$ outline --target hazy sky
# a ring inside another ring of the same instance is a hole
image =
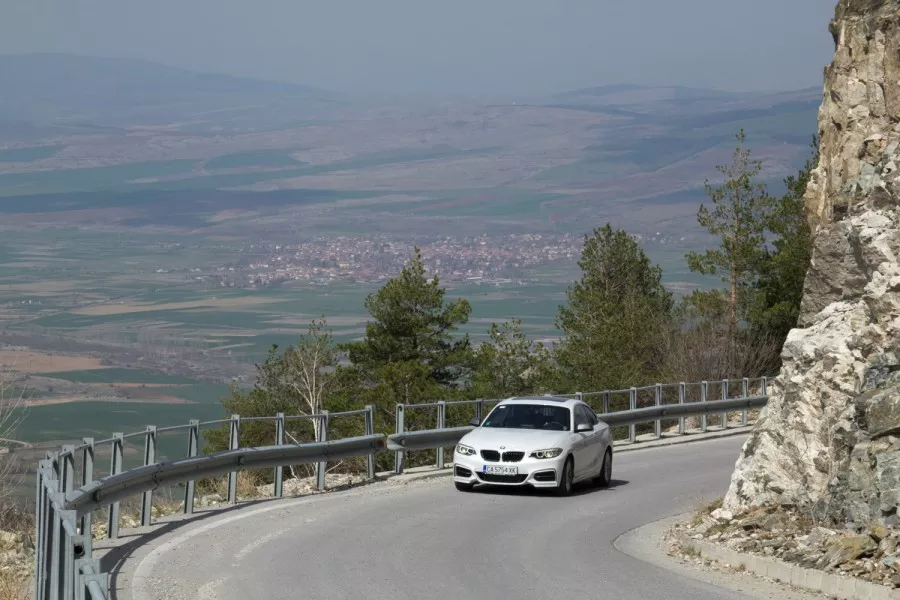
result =
[[[310,84],[347,92],[542,93],[613,83],[679,84],[735,90],[788,89],[822,85],[822,69],[832,59],[833,45],[827,26],[837,0],[317,0],[0,0],[0,53],[47,51],[122,57],[139,57],[181,67]]]

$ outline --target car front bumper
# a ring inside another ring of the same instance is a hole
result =
[[[466,484],[482,484],[502,486],[532,486],[538,488],[549,488],[556,487],[566,459],[565,455],[552,459],[535,459],[527,456],[518,462],[494,462],[486,461],[478,455],[463,455],[454,451],[453,468],[453,478],[455,482]],[[515,467],[518,472],[514,475],[493,475],[485,472],[485,468],[490,466]]]

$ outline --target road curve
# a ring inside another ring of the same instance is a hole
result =
[[[621,453],[614,460],[613,484],[609,489],[583,488],[567,499],[533,492],[482,491],[458,493],[448,477],[378,490],[343,492],[243,509],[208,523],[184,525],[141,559],[134,558],[133,571],[119,596],[136,600],[244,600],[389,598],[393,600],[530,599],[707,600],[742,599],[748,596],[683,577],[619,553],[612,544],[619,535],[642,524],[693,509],[700,500],[723,495],[745,435],[730,438]]]

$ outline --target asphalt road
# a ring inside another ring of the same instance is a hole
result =
[[[137,563],[124,595],[135,600],[167,599],[236,600],[324,600],[370,598],[401,600],[515,599],[724,600],[749,597],[688,578],[621,554],[612,544],[619,535],[645,523],[693,509],[701,499],[712,499],[724,494],[744,436],[617,454],[610,489],[578,488],[575,495],[562,499],[544,493],[495,491],[457,492],[448,477],[401,486],[338,493],[239,510],[209,523],[185,525]]]

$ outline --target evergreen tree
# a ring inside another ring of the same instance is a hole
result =
[[[774,236],[771,250],[767,252],[761,264],[757,298],[749,319],[755,335],[769,334],[783,342],[790,330],[797,325],[805,278],[811,260],[812,234],[803,197],[812,171],[818,164],[818,135],[812,139],[812,155],[796,176],[790,176],[784,180],[787,191],[779,200],[769,216],[767,227]]]
[[[548,349],[542,344],[530,341],[522,330],[522,322],[518,319],[513,319],[500,325],[492,324],[489,331],[489,340],[481,344],[475,354],[475,371],[472,383],[473,394],[482,398],[502,398],[512,396],[547,392],[554,372],[551,355]]]
[[[452,388],[458,387],[471,369],[472,353],[468,334],[457,338],[454,334],[459,325],[467,323],[471,310],[469,302],[463,298],[445,304],[445,291],[436,275],[429,279],[426,275],[419,248],[415,248],[413,257],[403,268],[399,276],[387,282],[383,287],[366,298],[365,306],[373,319],[367,323],[365,338],[361,341],[344,344],[351,362],[365,380],[372,384],[389,386],[397,402],[410,402],[425,399],[424,394],[433,392],[435,387]]]
[[[556,325],[565,334],[556,350],[556,358],[571,385],[584,392],[635,385],[652,380],[660,371],[664,362],[663,334],[669,326],[673,303],[671,294],[661,283],[662,271],[649,260],[638,243],[623,230],[613,230],[609,223],[586,238],[579,264],[583,275],[567,292],[568,304],[560,307]]]
[[[719,247],[700,253],[691,251],[687,255],[687,262],[691,271],[709,275],[721,274],[723,280],[728,283],[730,307],[730,327],[736,333],[738,324],[746,318],[748,310],[753,301],[752,297],[760,265],[765,255],[765,235],[772,203],[764,184],[753,182],[762,169],[760,161],[750,159],[750,151],[744,149],[745,134],[742,129],[736,136],[739,143],[730,166],[719,165],[715,168],[726,177],[722,187],[714,187],[707,181],[704,187],[714,206],[712,212],[702,203],[698,212],[698,221],[709,233],[720,239]]]

